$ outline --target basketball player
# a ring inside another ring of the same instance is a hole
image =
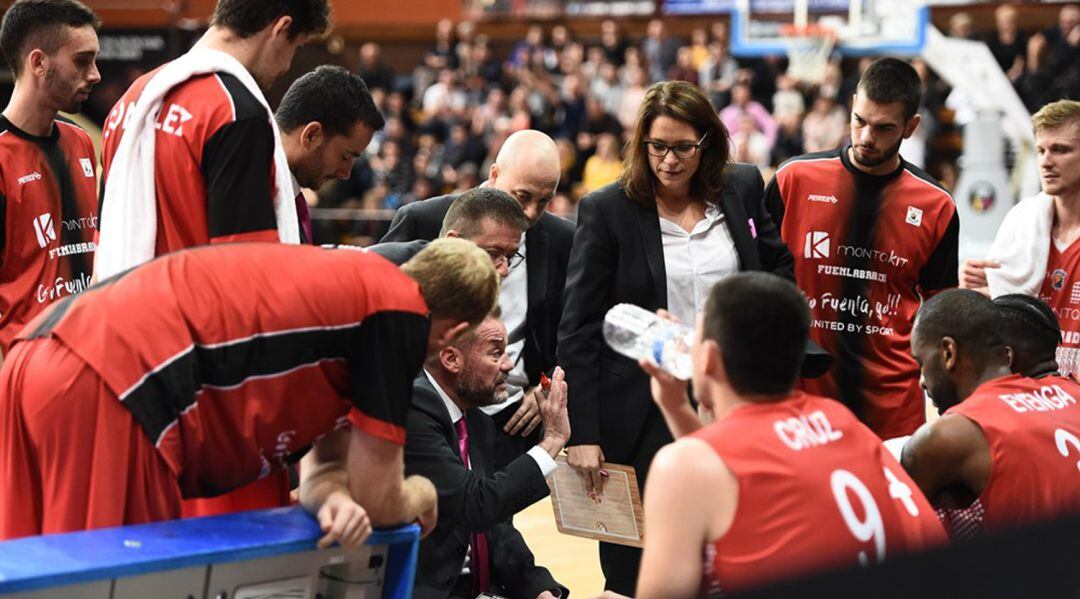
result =
[[[693,389],[708,422],[672,431],[689,433],[659,451],[651,468],[645,494],[645,518],[649,525],[636,593],[639,598],[719,596],[788,577],[846,565],[877,563],[895,555],[944,542],[945,534],[932,508],[879,440],[840,403],[794,390],[811,324],[806,300],[794,285],[774,275],[746,271],[719,282],[710,293],[693,351]],[[687,409],[686,385],[646,363],[642,364],[653,376],[653,394],[670,424],[676,410]]]
[[[934,505],[944,510],[965,509],[962,520],[947,518],[952,536],[964,539],[981,531],[994,531],[1080,511],[1080,405],[1080,385],[1047,369],[1039,379],[1010,372],[1009,353],[1001,333],[1002,309],[973,290],[953,290],[932,298],[919,311],[912,338],[912,351],[922,370],[922,383],[944,417],[919,430],[903,449],[902,464]],[[1045,305],[1033,305],[1040,326],[1029,333],[1041,342],[1025,357],[1035,363],[1051,358],[1057,334],[1054,316]]]
[[[99,47],[96,30],[98,22],[93,12],[78,0],[18,0],[7,9],[0,27],[0,47],[16,80],[14,90],[0,120],[0,198],[5,234],[0,235],[0,353],[6,353],[17,332],[30,320],[54,301],[85,289],[89,285],[94,248],[93,234],[97,224],[96,154],[89,135],[73,123],[57,115],[59,110],[75,114],[100,78],[95,62]]]
[[[797,157],[782,165],[766,191],[766,202],[795,261],[796,282],[809,298],[812,317],[811,338],[837,358],[833,371],[818,379],[805,379],[801,386],[808,392],[842,400],[883,440],[911,434],[925,421],[925,401],[918,383],[918,368],[910,353],[910,329],[920,302],[943,289],[955,287],[959,222],[951,196],[927,174],[901,158],[898,147],[919,127],[920,80],[912,65],[894,58],[881,58],[872,63],[861,77],[854,96],[850,125],[851,144],[836,150]]]
[[[488,254],[465,240],[445,239],[434,242],[400,269],[373,253],[278,244],[229,244],[177,252],[99,284],[88,292],[59,302],[24,328],[0,374],[0,539],[141,523],[179,517],[181,498],[216,496],[281,470],[302,457],[300,500],[322,523],[331,539],[359,543],[364,531],[358,503],[376,527],[420,519],[427,529],[435,522],[435,490],[425,478],[402,479],[404,430],[413,381],[426,357],[484,318],[497,301],[498,279]]]

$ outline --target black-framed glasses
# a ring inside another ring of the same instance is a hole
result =
[[[505,254],[495,250],[485,249],[496,268],[505,263],[510,269],[515,268],[523,262],[526,257],[517,251]]]
[[[674,144],[667,144],[659,141],[647,140],[644,143],[647,151],[651,156],[659,158],[665,158],[669,151],[674,153],[677,158],[685,160],[693,158],[709,133],[707,131],[697,143],[687,142],[681,142]]]

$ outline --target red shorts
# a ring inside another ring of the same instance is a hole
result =
[[[0,370],[0,540],[32,535],[75,531],[151,522],[176,518],[181,515],[181,495],[177,480],[137,422],[95,372],[62,344],[52,338],[18,342]]]

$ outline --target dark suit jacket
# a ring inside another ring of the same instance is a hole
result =
[[[600,444],[607,461],[624,463],[633,450],[652,403],[647,375],[631,360],[613,352],[603,340],[601,329],[606,311],[617,303],[630,302],[651,311],[667,307],[666,273],[658,215],[655,207],[645,208],[637,205],[616,182],[587,195],[579,205],[577,227],[570,261],[563,319],[559,330],[558,361],[566,373],[572,436],[569,445]],[[757,168],[737,163],[726,172],[724,190],[719,200],[743,270],[766,270],[793,281],[793,259],[763,205],[763,180]]]
[[[396,265],[400,266],[406,262],[418,253],[431,242],[427,240],[416,240],[405,242],[384,242],[369,246],[367,250],[371,251],[385,258]]]
[[[528,289],[526,324],[526,341],[524,351],[525,370],[531,384],[538,385],[541,372],[550,372],[556,363],[556,348],[559,324],[563,308],[563,295],[571,246],[574,238],[574,225],[568,221],[545,212],[539,222],[527,231],[525,237]],[[421,239],[431,240],[437,238],[441,230],[443,218],[457,195],[444,195],[406,205],[396,212],[389,231],[379,243],[409,241]]]
[[[501,594],[516,598],[533,599],[543,590],[562,589],[564,598],[568,591],[556,583],[547,569],[535,565],[533,556],[520,534],[508,521],[509,517],[548,495],[548,487],[536,462],[529,455],[522,455],[501,470],[494,472],[490,465],[490,453],[496,433],[492,419],[476,408],[465,412],[471,469],[466,468],[459,456],[458,439],[445,404],[425,375],[421,373],[414,382],[412,403],[408,414],[405,454],[406,475],[423,475],[433,482],[438,492],[438,522],[433,532],[421,541],[414,596],[419,599],[445,599],[459,577],[471,533],[484,530],[488,538],[491,581],[506,588]]]

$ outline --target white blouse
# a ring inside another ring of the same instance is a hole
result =
[[[688,326],[695,326],[697,316],[703,311],[710,291],[716,282],[739,271],[739,259],[724,214],[718,206],[708,202],[704,218],[696,224],[692,231],[688,232],[675,223],[663,217],[659,218],[666,273],[668,310]]]

